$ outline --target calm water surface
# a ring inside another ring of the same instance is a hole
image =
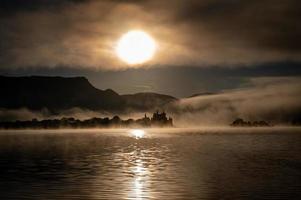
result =
[[[0,199],[139,199],[160,199],[164,200],[177,199],[301,199],[301,130],[296,128],[273,128],[269,129],[197,129],[153,130],[94,130],[28,131],[0,131]]]

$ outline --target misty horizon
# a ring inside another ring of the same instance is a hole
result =
[[[184,98],[177,99],[171,96],[153,93],[139,93],[131,95],[119,95],[112,90],[98,90],[105,94],[112,91],[116,96],[112,96],[115,102],[119,97],[118,103],[104,108],[105,104],[95,108],[93,101],[100,101],[103,96],[95,97],[96,99],[90,102],[89,97],[80,104],[67,104],[61,107],[59,102],[55,103],[48,102],[37,107],[35,105],[20,103],[10,108],[0,108],[0,119],[5,120],[30,120],[34,118],[41,119],[68,117],[74,117],[77,119],[84,119],[96,117],[108,117],[118,115],[123,118],[141,117],[146,113],[150,114],[157,110],[166,110],[175,120],[177,126],[202,126],[229,125],[234,119],[239,118],[258,121],[263,120],[269,121],[275,125],[288,125],[294,121],[299,120],[300,116],[301,105],[298,97],[301,93],[300,86],[301,81],[298,77],[294,79],[285,77],[277,78],[265,77],[267,78],[256,78],[252,79],[252,85],[248,85],[244,88],[232,90],[228,90],[217,93],[203,93]],[[27,81],[32,81],[38,85],[44,84],[43,88],[48,91],[51,85],[40,81],[47,80],[60,80],[66,83],[75,85],[87,91],[90,90],[97,92],[99,91],[91,85],[87,79],[79,77],[72,78],[52,77],[20,77],[16,79],[8,77],[3,80],[19,80],[24,82],[22,86],[17,84],[13,87],[21,87],[22,91],[38,90],[32,84],[27,86],[25,85]],[[69,86],[62,88],[58,84],[47,98],[52,98],[51,95],[64,95],[56,92],[63,89],[63,93],[71,89]],[[77,95],[76,93],[72,93],[65,97],[67,102],[74,97],[71,95]],[[87,96],[83,93],[78,96]],[[41,93],[40,95],[47,95],[47,93]],[[91,107],[85,107],[90,104]],[[69,83],[67,81],[74,81]],[[121,103],[125,100],[127,102]],[[280,94],[281,98],[278,98]]]

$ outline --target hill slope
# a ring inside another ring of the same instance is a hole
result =
[[[104,90],[97,89],[92,85],[89,82],[85,77],[74,77],[70,78],[60,77],[31,76],[25,77],[12,77],[0,76],[0,87],[1,93],[0,104],[0,108],[10,109],[27,108],[33,110],[38,110],[46,108],[54,112],[61,110],[77,107],[93,110],[112,111],[123,111],[129,109],[135,110],[138,109],[142,111],[162,106],[171,101],[175,100],[175,98],[169,96],[152,93],[140,93],[132,95],[120,95],[110,89]]]
[[[123,98],[112,90],[100,90],[93,87],[86,78],[82,77],[69,78],[55,77],[42,77],[38,76],[24,77],[7,77],[1,76],[0,79],[1,96],[0,103],[0,107],[11,109],[24,107],[35,110],[43,108],[47,108],[54,111],[57,110],[66,109],[74,107],[78,107],[90,109],[97,109],[112,110],[121,109],[124,104]]]
[[[143,110],[160,109],[164,108],[164,106],[168,104],[177,100],[177,99],[171,96],[161,94],[153,93],[137,93],[135,94],[127,95],[123,95],[124,99],[125,98],[126,105],[129,109],[130,108],[137,110]]]

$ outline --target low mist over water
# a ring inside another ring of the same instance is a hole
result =
[[[132,199],[278,199],[301,199],[301,132],[300,128],[210,128],[206,129],[141,129],[84,130],[0,131],[0,199]]]

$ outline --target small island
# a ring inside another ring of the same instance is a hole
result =
[[[150,118],[145,114],[143,118],[137,119],[136,120],[132,119],[123,120],[117,115],[111,118],[106,117],[104,118],[94,118],[83,120],[72,118],[51,119],[47,119],[41,120],[33,119],[29,121],[14,121],[0,122],[0,129],[48,129],[71,128],[117,128],[140,127],[173,127],[173,119],[170,117],[167,118],[167,115],[164,111],[161,113],[158,111],[152,114],[154,115]]]
[[[269,127],[271,126],[268,122],[264,121],[256,121],[250,122],[252,121],[246,121],[240,118],[237,118],[237,119],[233,121],[230,125],[230,126],[237,127]]]

